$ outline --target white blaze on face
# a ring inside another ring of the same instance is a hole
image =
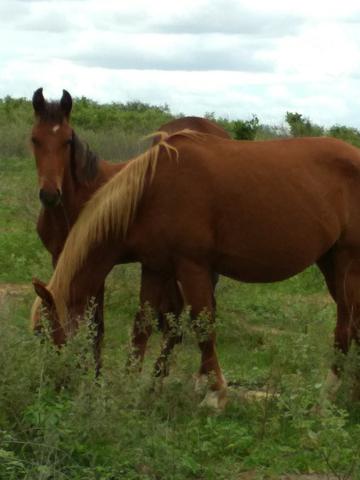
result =
[[[61,125],[55,125],[52,129],[53,133],[55,133],[59,130],[60,126]]]

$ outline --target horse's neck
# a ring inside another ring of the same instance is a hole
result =
[[[107,181],[113,176],[117,173],[122,170],[127,163],[127,162],[110,163],[110,162],[103,160],[102,159],[99,163],[99,171],[98,175],[99,179],[98,181],[102,182]]]
[[[81,183],[75,181],[70,169],[65,173],[63,187],[63,206],[68,213],[69,216],[72,223],[76,220],[83,206],[95,192],[99,188],[124,167],[125,163],[116,163],[114,164],[104,160],[100,160],[98,164],[98,168],[96,176],[92,180]]]
[[[65,218],[70,227],[74,224],[84,205],[96,191],[114,175],[123,168],[123,164],[113,164],[104,160],[100,160],[97,175],[90,181],[79,183],[75,181],[71,172],[70,169],[65,172],[62,188],[62,203],[56,208],[46,210],[46,214],[57,220],[60,226],[63,222],[64,218]]]
[[[39,235],[47,249],[49,250],[55,260],[59,255],[72,226],[75,222],[85,202],[89,199],[93,192],[93,189],[87,185],[83,186],[75,183],[70,171],[65,171],[62,187],[62,192],[61,203],[55,207],[51,208],[45,208],[43,207],[38,218],[37,227]]]
[[[74,178],[70,170],[65,172],[63,181],[62,190],[62,207],[70,226],[75,222],[79,214],[84,203],[89,199],[92,194],[92,189],[90,185],[77,183]]]
[[[69,294],[70,296],[67,301],[68,308],[72,314],[82,315],[89,299],[96,297],[101,287],[104,283],[107,275],[122,256],[124,246],[121,241],[117,238],[102,243],[94,249],[90,250],[83,262],[72,279],[68,283]],[[101,262],[98,261],[101,257]]]
[[[44,245],[51,254],[53,258],[53,262],[55,263],[63,247],[70,228],[66,213],[61,205],[51,209],[47,208],[42,208],[37,221],[37,231]]]

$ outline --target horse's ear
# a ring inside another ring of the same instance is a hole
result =
[[[70,94],[67,90],[64,89],[63,92],[62,99],[61,97],[60,104],[61,108],[64,113],[66,117],[69,117],[72,109],[72,98]]]
[[[39,115],[45,110],[46,103],[45,99],[43,95],[43,88],[38,88],[34,93],[33,95],[32,102],[33,107],[36,114]]]
[[[53,307],[55,304],[53,297],[51,293],[47,288],[45,283],[35,278],[33,278],[32,283],[34,287],[36,293],[43,301],[46,305],[48,307]]]

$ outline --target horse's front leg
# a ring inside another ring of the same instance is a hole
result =
[[[134,368],[141,370],[148,340],[152,332],[153,326],[154,313],[157,314],[160,310],[161,297],[163,289],[163,280],[160,274],[142,265],[140,296],[140,304],[139,309],[135,316],[132,333],[131,342],[131,351],[127,363],[127,369],[131,370]]]
[[[180,324],[180,316],[184,308],[185,302],[183,295],[177,282],[175,276],[171,276],[165,283],[162,298],[160,310],[158,317],[159,321],[159,327],[163,334],[163,339],[161,352],[155,364],[154,375],[158,377],[163,377],[169,375],[169,359],[174,347],[182,341],[182,328]],[[212,289],[215,290],[219,276],[216,272],[211,275],[212,281]],[[215,310],[215,298],[213,295],[213,306]]]
[[[201,363],[198,378],[198,384],[208,383],[210,388],[201,404],[216,408],[223,408],[226,402],[226,397],[227,385],[219,364],[215,346],[216,338],[214,322],[215,318],[214,279],[213,275],[210,269],[207,265],[201,264],[188,260],[179,260],[176,273],[183,296],[186,302],[190,307],[190,313],[192,321],[192,325],[196,333],[199,347],[201,351]]]
[[[338,280],[337,290],[338,296],[337,300],[338,308],[338,313],[337,324],[335,330],[335,347],[343,353],[347,354],[350,347],[353,342],[359,346],[360,344],[360,259],[358,255],[354,256],[351,256],[342,267],[343,274]],[[352,393],[358,395],[360,384],[360,373],[358,370],[355,374],[353,381],[354,391]],[[341,370],[336,364],[333,369],[338,376]]]
[[[154,376],[159,377],[163,377],[169,375],[169,359],[174,347],[182,341],[182,335],[180,321],[180,315],[184,307],[184,302],[176,280],[175,276],[172,276],[164,281],[164,287],[162,293],[162,297],[160,309],[158,316],[158,324],[159,328],[163,333],[163,338],[161,352],[155,364],[154,371]]]

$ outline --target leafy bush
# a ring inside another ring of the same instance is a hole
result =
[[[286,122],[289,124],[291,135],[295,137],[312,136],[322,136],[324,133],[324,128],[313,123],[307,118],[303,117],[303,115],[298,113],[286,112]]]
[[[233,126],[234,138],[237,140],[254,140],[258,131],[259,127],[259,118],[254,114],[251,120],[238,120],[234,121]]]
[[[0,297],[0,480],[149,480],[184,479],[238,480],[244,471],[255,471],[258,478],[278,478],[285,473],[322,473],[342,479],[359,477],[359,436],[360,404],[348,394],[358,394],[354,380],[359,369],[359,352],[354,348],[344,363],[344,379],[337,405],[325,405],[322,418],[312,411],[318,401],[325,373],[332,359],[332,332],[335,320],[335,306],[329,302],[321,274],[313,267],[286,282],[268,285],[246,285],[222,278],[217,288],[218,350],[225,375],[232,383],[229,403],[224,412],[217,414],[198,408],[201,398],[194,392],[192,376],[199,363],[199,351],[193,333],[185,326],[183,345],[176,348],[172,357],[170,378],[156,383],[151,374],[161,341],[156,333],[151,339],[142,374],[126,376],[124,367],[128,353],[129,333],[137,307],[140,273],[137,265],[117,267],[107,280],[106,299],[106,337],[103,374],[98,381],[94,381],[91,336],[86,326],[59,353],[49,342],[34,338],[27,330],[28,318],[33,295],[24,292]],[[36,177],[33,159],[21,156],[27,149],[25,140],[32,123],[31,102],[7,98],[0,101],[0,230],[0,281],[29,283],[32,275],[48,280],[51,270],[49,257],[35,235],[35,220],[39,206],[36,189]],[[152,107],[139,103],[101,106],[87,99],[77,99],[73,111],[79,107],[76,129],[103,157],[117,159],[131,156],[143,147],[138,140],[144,132],[154,129],[170,115],[167,107]],[[271,138],[288,134],[283,128],[257,124],[256,138]],[[240,396],[238,386],[270,392],[262,402],[252,402]],[[330,133],[355,143],[358,132],[353,129],[334,127]],[[218,119],[225,129],[232,131],[233,121]],[[2,156],[2,147],[9,155]]]
[[[360,131],[357,129],[340,125],[334,125],[328,130],[327,135],[337,138],[341,139],[358,147],[360,147]]]

